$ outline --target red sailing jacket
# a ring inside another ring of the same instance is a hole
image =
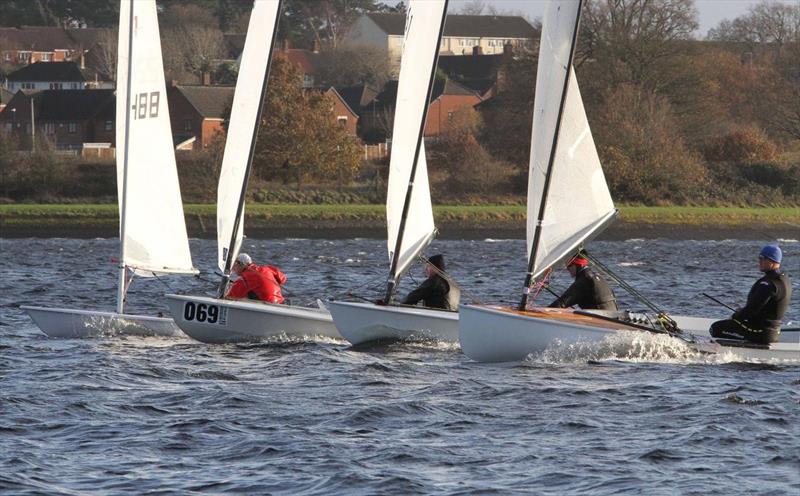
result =
[[[251,264],[242,271],[239,277],[230,288],[227,296],[234,298],[246,298],[281,304],[285,301],[281,293],[280,285],[284,284],[288,278],[278,268],[271,266],[259,266],[255,264]]]

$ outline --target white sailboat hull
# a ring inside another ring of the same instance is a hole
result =
[[[528,314],[498,307],[462,305],[460,309],[461,317],[459,322],[460,342],[463,353],[477,362],[502,362],[523,361],[529,354],[542,352],[551,347],[565,344],[600,341],[618,332],[647,332],[628,328],[621,324],[588,320],[584,323],[559,318],[535,317]],[[800,362],[800,332],[795,328],[781,333],[780,341],[764,348],[718,345],[709,339],[708,327],[715,319],[682,316],[675,319],[684,330],[702,338],[698,349],[731,358],[752,361]],[[543,309],[554,315],[569,314],[570,310]]]
[[[388,340],[434,340],[450,342],[458,342],[458,313],[454,312],[417,307],[403,306],[386,306],[369,303],[343,302],[330,302],[328,305],[335,324],[341,335],[353,345],[357,345],[373,341]]]
[[[99,311],[21,306],[36,324],[48,337],[61,338],[81,338],[120,335],[155,336],[172,337],[184,335],[179,328],[171,318],[167,318]]]
[[[166,298],[171,313],[177,325],[189,336],[196,340],[206,343],[227,343],[255,341],[278,337],[309,337],[318,336],[341,339],[340,335],[333,323],[330,313],[324,309],[274,304],[256,301],[238,300],[227,300],[201,296],[167,294]]]

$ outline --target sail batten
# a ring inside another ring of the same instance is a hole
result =
[[[218,265],[223,274],[229,270],[233,259],[239,251],[243,237],[244,213],[244,200],[261,113],[266,92],[268,75],[280,7],[280,0],[260,0],[255,2],[252,9],[232,106],[218,187],[217,211]]]
[[[122,0],[120,7],[120,25],[118,47],[116,111],[117,170],[118,198],[120,210],[120,234],[122,246],[122,265],[129,267],[153,267],[152,272],[175,273],[197,273],[192,264],[184,218],[173,146],[164,76],[155,0]]]
[[[447,0],[411,0],[408,7],[394,120],[386,207],[387,223],[387,247],[394,270],[390,277],[398,279],[427,245],[435,233],[423,138],[423,132],[442,28],[447,4]],[[431,68],[428,72],[420,68]]]
[[[549,3],[543,20],[537,76],[529,169],[527,239],[530,272],[536,277],[559,260],[578,249],[585,241],[596,235],[614,218],[615,210],[591,133],[575,75],[571,65],[571,54],[578,24],[581,3],[573,0],[555,0]],[[537,224],[540,231],[536,240]],[[563,98],[563,110],[559,110]]]

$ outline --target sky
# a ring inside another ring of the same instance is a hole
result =
[[[759,0],[695,0],[695,5],[699,14],[698,20],[700,27],[696,33],[697,37],[705,37],[709,29],[716,26],[723,19],[731,20],[746,13],[749,7],[759,2]],[[484,0],[487,6],[494,5],[500,13],[511,13],[524,15],[531,19],[541,18],[547,0]],[[450,0],[449,12],[457,12],[470,0]]]

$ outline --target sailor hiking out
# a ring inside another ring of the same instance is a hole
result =
[[[783,317],[788,309],[792,291],[789,275],[780,270],[782,259],[782,253],[779,247],[774,245],[767,245],[762,248],[758,258],[758,268],[764,275],[751,287],[745,306],[736,310],[730,319],[715,322],[711,325],[710,333],[713,337],[729,339],[745,340],[760,344],[768,344],[778,341]]]

